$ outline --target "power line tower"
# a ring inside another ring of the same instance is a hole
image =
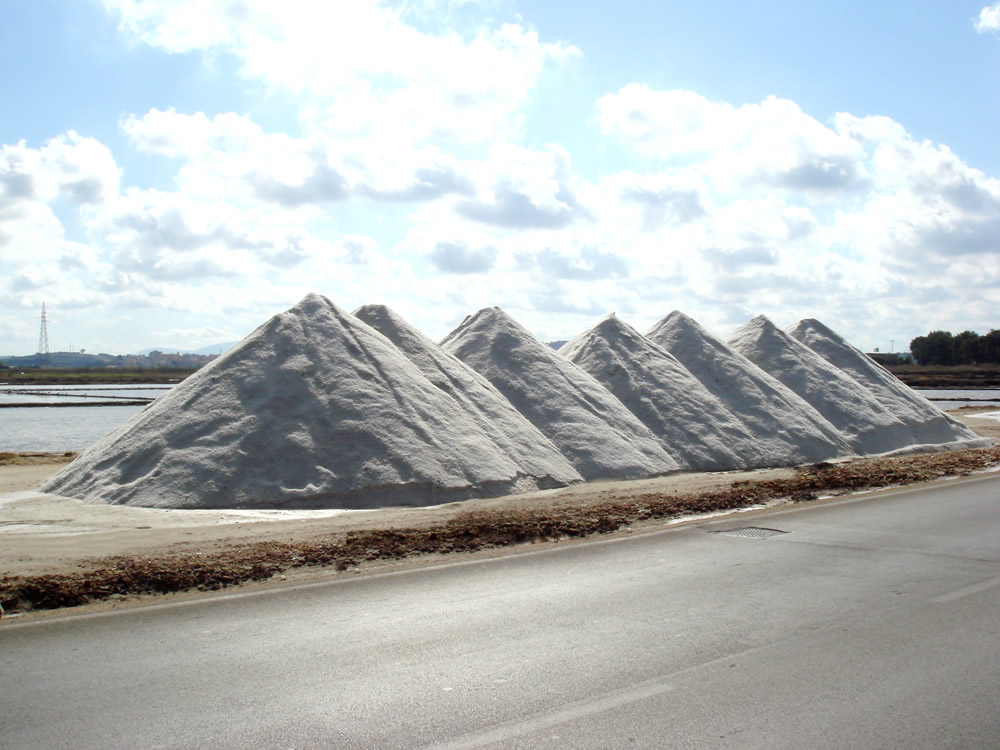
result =
[[[40,330],[38,348],[38,355],[40,355],[40,363],[46,366],[50,365],[50,355],[47,326],[48,320],[44,302],[43,303],[40,326]]]

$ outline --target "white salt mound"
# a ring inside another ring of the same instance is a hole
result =
[[[679,470],[681,465],[628,409],[592,377],[541,342],[501,310],[495,307],[485,309],[468,318],[442,342],[442,346],[489,380],[518,410],[555,444],[585,479],[643,477]]]
[[[386,337],[436,386],[455,401],[460,407],[520,468],[521,472],[551,486],[559,486],[582,481],[582,477],[550,441],[506,400],[504,396],[486,379],[439,345],[428,338],[385,305],[369,304],[357,309],[353,314]]]
[[[310,294],[293,308],[272,318],[231,350],[190,377],[91,448],[42,486],[42,491],[107,503],[176,508],[367,508],[388,505],[425,505],[477,496],[494,496],[535,489],[538,483],[520,473],[519,468],[452,399],[435,386],[388,339],[319,295]]]
[[[706,389],[717,397],[747,428],[754,436],[755,451],[747,457],[746,467],[799,465],[850,455],[853,451],[839,431],[802,398],[726,344],[710,334],[694,320],[678,311],[673,311],[659,322],[646,334],[647,338],[672,354]]]
[[[689,471],[713,471],[767,465],[767,458],[758,452],[755,438],[737,418],[669,353],[644,337],[612,314],[591,329],[571,340],[559,350],[561,354],[590,374],[610,391],[657,436]]]
[[[787,329],[788,334],[811,349],[832,365],[840,369],[866,388],[887,409],[911,429],[920,444],[940,444],[969,440],[979,441],[978,436],[963,424],[946,414],[876,363],[869,357],[848,343],[839,335],[815,319],[805,319]]]
[[[758,316],[736,330],[728,342],[733,348],[800,396],[842,433],[854,451],[863,455],[884,453],[916,444],[918,440],[909,429],[860,384],[807,347],[776,327],[765,316]]]

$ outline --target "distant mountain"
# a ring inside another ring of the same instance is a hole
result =
[[[220,354],[227,351],[239,342],[234,341],[214,344],[193,350],[162,346],[143,349],[136,353],[147,357],[151,352],[156,351],[163,353],[197,354],[204,355]]]

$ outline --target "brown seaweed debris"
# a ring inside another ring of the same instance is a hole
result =
[[[130,555],[95,560],[88,569],[65,575],[7,576],[0,579],[0,604],[8,613],[75,606],[117,597],[215,589],[262,580],[292,569],[318,565],[346,571],[369,561],[404,559],[426,554],[446,554],[615,532],[641,521],[742,508],[778,499],[813,500],[820,492],[832,494],[922,482],[986,469],[1000,464],[1000,445],[985,449],[860,460],[844,464],[821,463],[800,467],[790,479],[733,482],[728,488],[694,494],[638,493],[612,489],[581,505],[467,511],[444,523],[420,528],[363,530],[334,535],[327,539],[300,542],[233,544],[208,553],[185,551],[155,556]]]

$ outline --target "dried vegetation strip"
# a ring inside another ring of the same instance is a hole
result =
[[[815,499],[818,493],[837,493],[927,481],[947,476],[965,474],[1000,464],[1000,445],[987,449],[856,461],[848,464],[817,464],[800,468],[792,479],[735,482],[727,489],[686,495],[673,495],[607,490],[577,505],[469,511],[441,524],[409,529],[356,531],[334,535],[330,539],[285,543],[265,542],[227,546],[209,554],[188,551],[155,556],[125,556],[95,560],[92,567],[71,575],[11,576],[0,578],[0,601],[7,612],[74,606],[124,595],[160,594],[196,589],[206,590],[266,579],[287,570],[309,566],[331,566],[343,571],[369,561],[402,559],[423,554],[468,552],[523,543],[614,532],[642,520],[675,518],[686,514],[736,509],[784,497],[799,500]]]
[[[0,452],[0,466],[17,465],[36,465],[68,463],[75,459],[79,454],[75,452],[27,452],[23,453],[5,452]]]

